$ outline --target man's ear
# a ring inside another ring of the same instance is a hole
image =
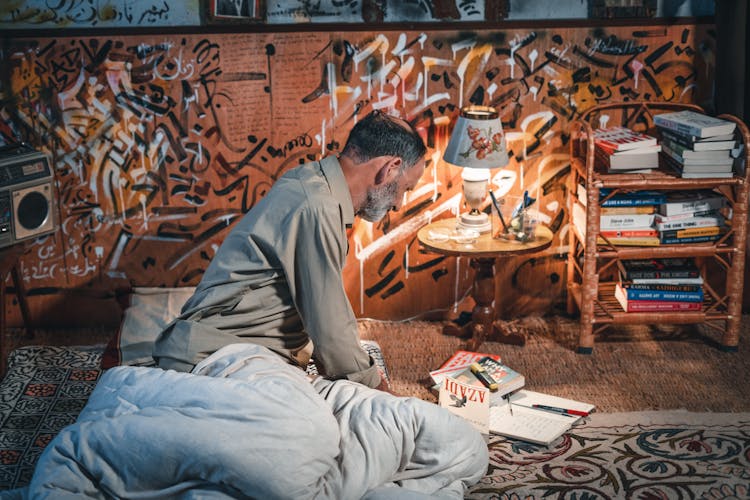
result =
[[[387,184],[395,181],[398,179],[402,163],[403,160],[399,157],[383,157],[385,160],[380,167],[376,174],[375,179],[376,185]]]

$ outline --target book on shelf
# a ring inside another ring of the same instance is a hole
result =
[[[678,144],[690,150],[696,151],[732,150],[738,146],[733,134],[728,134],[710,137],[703,139],[690,135],[684,135],[662,129],[662,144],[664,144],[664,140],[668,140],[669,142]]]
[[[571,211],[573,226],[579,234],[581,238],[585,237],[586,233],[586,211],[584,207],[581,203],[574,201],[572,204],[572,211]]]
[[[686,164],[682,165],[671,158],[667,157],[664,164],[681,178],[730,178],[734,176],[734,164],[727,164],[723,165],[717,164]]]
[[[700,216],[689,216],[692,214],[683,214],[674,218],[668,216],[664,216],[660,214],[655,214],[654,222],[654,226],[657,230],[662,231],[681,229],[717,226],[725,226],[725,217],[714,210],[712,215]],[[688,215],[686,218],[681,215]]]
[[[609,154],[656,146],[658,146],[657,138],[644,133],[636,132],[628,127],[619,127],[601,128],[593,130],[594,146]]]
[[[661,214],[657,212],[655,215],[655,222],[671,222],[680,221],[697,217],[713,217],[721,214],[721,209],[718,208],[702,210],[687,211],[670,215]]]
[[[698,311],[702,310],[702,302],[647,300],[637,300],[629,299],[626,294],[625,289],[618,283],[615,287],[614,297],[622,307],[625,312],[659,312],[682,311]]]
[[[600,198],[602,207],[632,206],[651,205],[659,205],[666,202],[667,198],[665,193],[658,191],[643,190],[628,192],[618,192],[613,195],[611,190],[607,188],[600,188]]]
[[[702,286],[704,281],[701,275],[694,278],[635,278],[628,281],[627,282],[636,285],[693,285]],[[622,283],[627,283],[624,280]]]
[[[695,151],[681,144],[665,138],[662,143],[663,150],[678,162],[684,164],[686,160],[706,160],[724,162],[732,159],[730,149],[701,150]]]
[[[647,173],[658,167],[659,163],[659,154],[661,147],[657,145],[649,147],[610,153],[600,148],[595,148],[595,158],[597,163],[604,167],[608,173]]]
[[[698,287],[698,289],[689,291],[679,290],[644,289],[637,286],[627,285],[622,282],[617,284],[622,288],[622,292],[627,300],[638,301],[645,300],[691,302],[701,302],[705,299],[702,287]]]
[[[616,215],[639,214],[654,214],[656,211],[656,205],[639,205],[637,206],[627,206],[605,207],[600,207],[600,215]]]
[[[501,361],[501,356],[496,354],[485,353],[463,350],[457,350],[444,362],[436,369],[429,372],[434,384],[438,384],[448,375],[452,374],[454,375],[468,368],[472,363],[476,362],[485,357],[489,357],[497,361]]]
[[[658,246],[662,244],[658,236],[628,237],[605,237],[600,234],[597,238],[597,244],[602,245],[606,245],[610,244],[616,246]]]
[[[623,229],[617,230],[600,230],[599,235],[608,239],[615,238],[631,238],[652,237],[656,237],[660,234],[656,229],[650,227],[646,228]]]
[[[694,284],[681,282],[680,280],[650,280],[654,283],[642,283],[631,281],[626,281],[621,278],[620,285],[624,288],[629,289],[649,291],[685,292],[695,292],[702,291],[702,284]],[[667,283],[667,281],[673,281],[673,283]]]
[[[689,110],[684,110],[676,112],[664,113],[654,116],[654,124],[658,127],[688,136],[695,136],[701,138],[723,135],[733,133],[736,127],[734,122],[715,117]]]
[[[715,226],[690,227],[679,229],[667,229],[658,231],[659,236],[663,238],[681,238],[701,236],[714,236],[726,232],[726,228],[723,226],[713,225]]]
[[[489,433],[545,446],[550,446],[575,425],[595,410],[595,406],[592,404],[529,390],[522,389],[511,394],[509,398],[498,405],[490,406]]]
[[[624,280],[630,281],[641,278],[667,278],[671,279],[684,278],[694,278],[700,275],[698,267],[693,258],[656,258],[652,259],[626,259],[617,261],[618,267]]]
[[[698,167],[709,167],[713,170],[719,171],[731,169],[734,164],[734,158],[730,156],[722,157],[721,158],[717,157],[712,158],[707,156],[703,157],[683,157],[674,152],[669,148],[665,146],[664,151],[670,159],[678,164],[672,168],[683,170],[687,168],[688,170],[692,169],[695,170],[700,168]]]
[[[636,228],[640,229],[647,228],[652,228],[655,218],[655,214],[625,214],[623,215],[600,215],[600,229],[607,230],[627,229]]]
[[[729,171],[725,172],[680,172],[681,178],[730,178],[734,177],[733,171]]]
[[[658,213],[667,216],[688,213],[694,213],[700,211],[719,210],[725,207],[726,203],[726,199],[721,195],[713,191],[707,190],[698,190],[696,191],[679,191],[670,193],[665,201],[659,204]]]
[[[485,369],[487,374],[497,383],[497,389],[489,391],[490,404],[498,404],[506,394],[522,388],[525,384],[525,377],[521,374],[501,362],[489,357],[484,357],[475,362]],[[474,374],[470,366],[462,370],[458,373],[451,375],[447,375],[453,380],[476,387],[485,387],[484,383]],[[433,387],[433,391],[439,390],[439,384]]]
[[[718,234],[713,235],[695,236],[674,237],[659,235],[660,243],[666,245],[704,243],[713,242],[721,239],[725,235],[727,231],[723,231]]]

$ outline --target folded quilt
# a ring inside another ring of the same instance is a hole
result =
[[[63,429],[41,455],[27,493],[32,498],[244,498],[285,499],[326,498],[337,499],[419,497],[462,498],[466,487],[477,482],[486,471],[488,459],[485,441],[468,423],[434,404],[412,398],[400,398],[346,380],[330,381],[318,377],[311,383],[304,372],[285,363],[281,358],[260,346],[247,344],[227,346],[202,362],[192,374],[142,367],[117,367],[105,372],[75,424]]]

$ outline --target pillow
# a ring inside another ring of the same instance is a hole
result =
[[[133,287],[123,313],[123,318],[116,334],[107,345],[102,356],[101,368],[106,369],[121,365],[142,366],[156,366],[151,352],[156,338],[166,325],[178,316],[184,303],[192,296],[195,287],[164,288],[160,287]],[[389,380],[381,349],[375,341],[361,340],[362,346],[372,358],[385,379]],[[312,375],[318,374],[316,365],[312,362],[308,365],[307,372]]]
[[[194,287],[163,288],[157,287],[134,287],[129,296],[129,301],[123,313],[123,319],[114,338],[109,342],[103,354],[101,367],[105,369],[121,365],[146,366],[155,366],[152,356],[152,348],[157,336],[166,325],[180,314],[182,306],[194,292]]]

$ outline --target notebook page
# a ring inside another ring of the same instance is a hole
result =
[[[568,430],[578,420],[571,417],[533,409],[522,406],[513,405],[512,414],[509,405],[498,405],[490,408],[490,415],[489,426],[490,432],[496,434],[540,444],[547,445],[551,443]]]
[[[510,395],[510,401],[514,404],[514,410],[516,406],[532,407],[532,405],[536,404],[569,409],[583,411],[589,413],[595,410],[595,406],[591,404],[569,399],[532,391],[526,389],[522,389]],[[573,421],[576,422],[582,418],[578,417]]]

